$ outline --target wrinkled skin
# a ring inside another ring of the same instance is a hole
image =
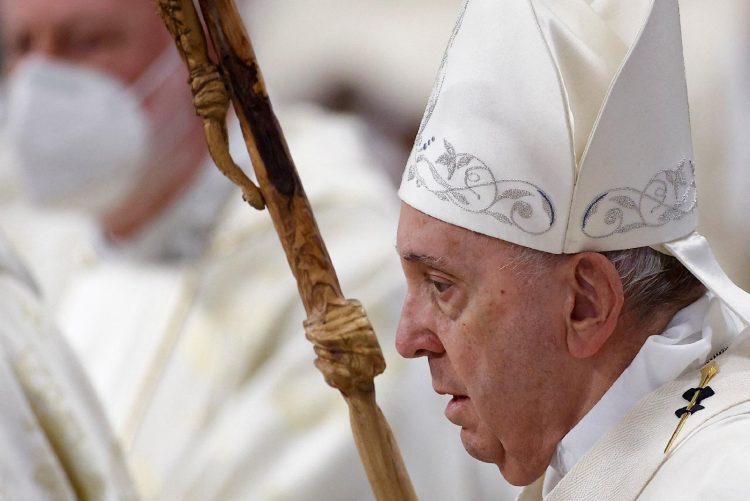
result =
[[[517,248],[510,244],[432,218],[404,204],[402,208],[397,241],[408,288],[397,336],[397,347],[402,357],[427,357],[435,392],[453,396],[446,410],[446,417],[461,428],[461,439],[468,452],[477,459],[496,464],[508,481],[516,485],[528,485],[543,473],[558,442],[580,417],[581,400],[585,392],[577,391],[573,360],[566,347],[566,316],[569,312],[571,299],[562,276],[565,260],[545,271],[544,276],[526,275],[515,268]]]

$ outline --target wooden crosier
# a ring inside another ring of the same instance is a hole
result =
[[[243,198],[255,208],[267,207],[298,285],[299,292],[308,317],[305,323],[306,336],[313,344],[317,358],[315,364],[330,385],[340,390],[348,405],[353,434],[373,492],[378,500],[417,500],[393,435],[375,400],[374,377],[385,370],[385,364],[377,339],[362,307],[357,301],[345,299],[278,123],[272,109],[258,64],[233,0],[199,0],[206,27],[220,62],[217,68],[209,56],[203,28],[192,0],[156,0],[161,15],[188,69],[197,114],[202,117],[210,153],[220,170],[242,189]],[[256,187],[229,156],[225,120],[230,96],[235,109],[260,188]]]

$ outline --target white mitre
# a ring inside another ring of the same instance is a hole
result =
[[[676,256],[692,273],[750,322],[749,296],[731,283],[716,263],[704,238],[694,232],[697,220],[693,156],[677,0],[467,0],[451,36],[399,190],[403,202],[437,219],[509,242],[554,254],[627,249],[648,246]]]

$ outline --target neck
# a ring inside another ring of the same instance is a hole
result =
[[[574,370],[579,376],[577,390],[579,399],[570,401],[575,403],[571,417],[567,425],[567,431],[571,430],[601,399],[614,383],[630,365],[649,337],[663,332],[675,314],[682,307],[676,307],[672,309],[654,314],[647,326],[636,320],[635,315],[623,314],[614,331],[607,342],[595,356],[577,362],[582,363],[583,367],[579,366]]]
[[[101,218],[100,223],[104,233],[115,240],[127,240],[133,237],[155,220],[169,207],[195,182],[207,156],[201,121],[196,120],[184,139],[173,150],[156,156],[150,167],[144,170],[144,174],[138,182],[131,195],[117,208]]]
[[[615,328],[602,348],[593,356],[586,358],[565,357],[561,367],[554,369],[556,397],[548,399],[546,409],[540,414],[543,416],[533,443],[526,451],[533,451],[522,459],[526,468],[524,479],[530,482],[541,475],[549,465],[560,442],[602,398],[615,382],[632,362],[649,336],[663,332],[674,314],[676,310],[663,313],[656,317],[650,317],[653,321],[645,328],[630,321],[628,315],[621,315]]]

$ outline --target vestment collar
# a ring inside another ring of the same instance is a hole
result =
[[[545,476],[544,494],[549,493],[591,447],[631,409],[639,400],[687,371],[694,371],[704,364],[709,356],[727,346],[743,327],[742,323],[722,305],[721,300],[712,293],[708,293],[701,298],[677,313],[661,334],[649,337],[631,363],[599,401],[559,443]]]

